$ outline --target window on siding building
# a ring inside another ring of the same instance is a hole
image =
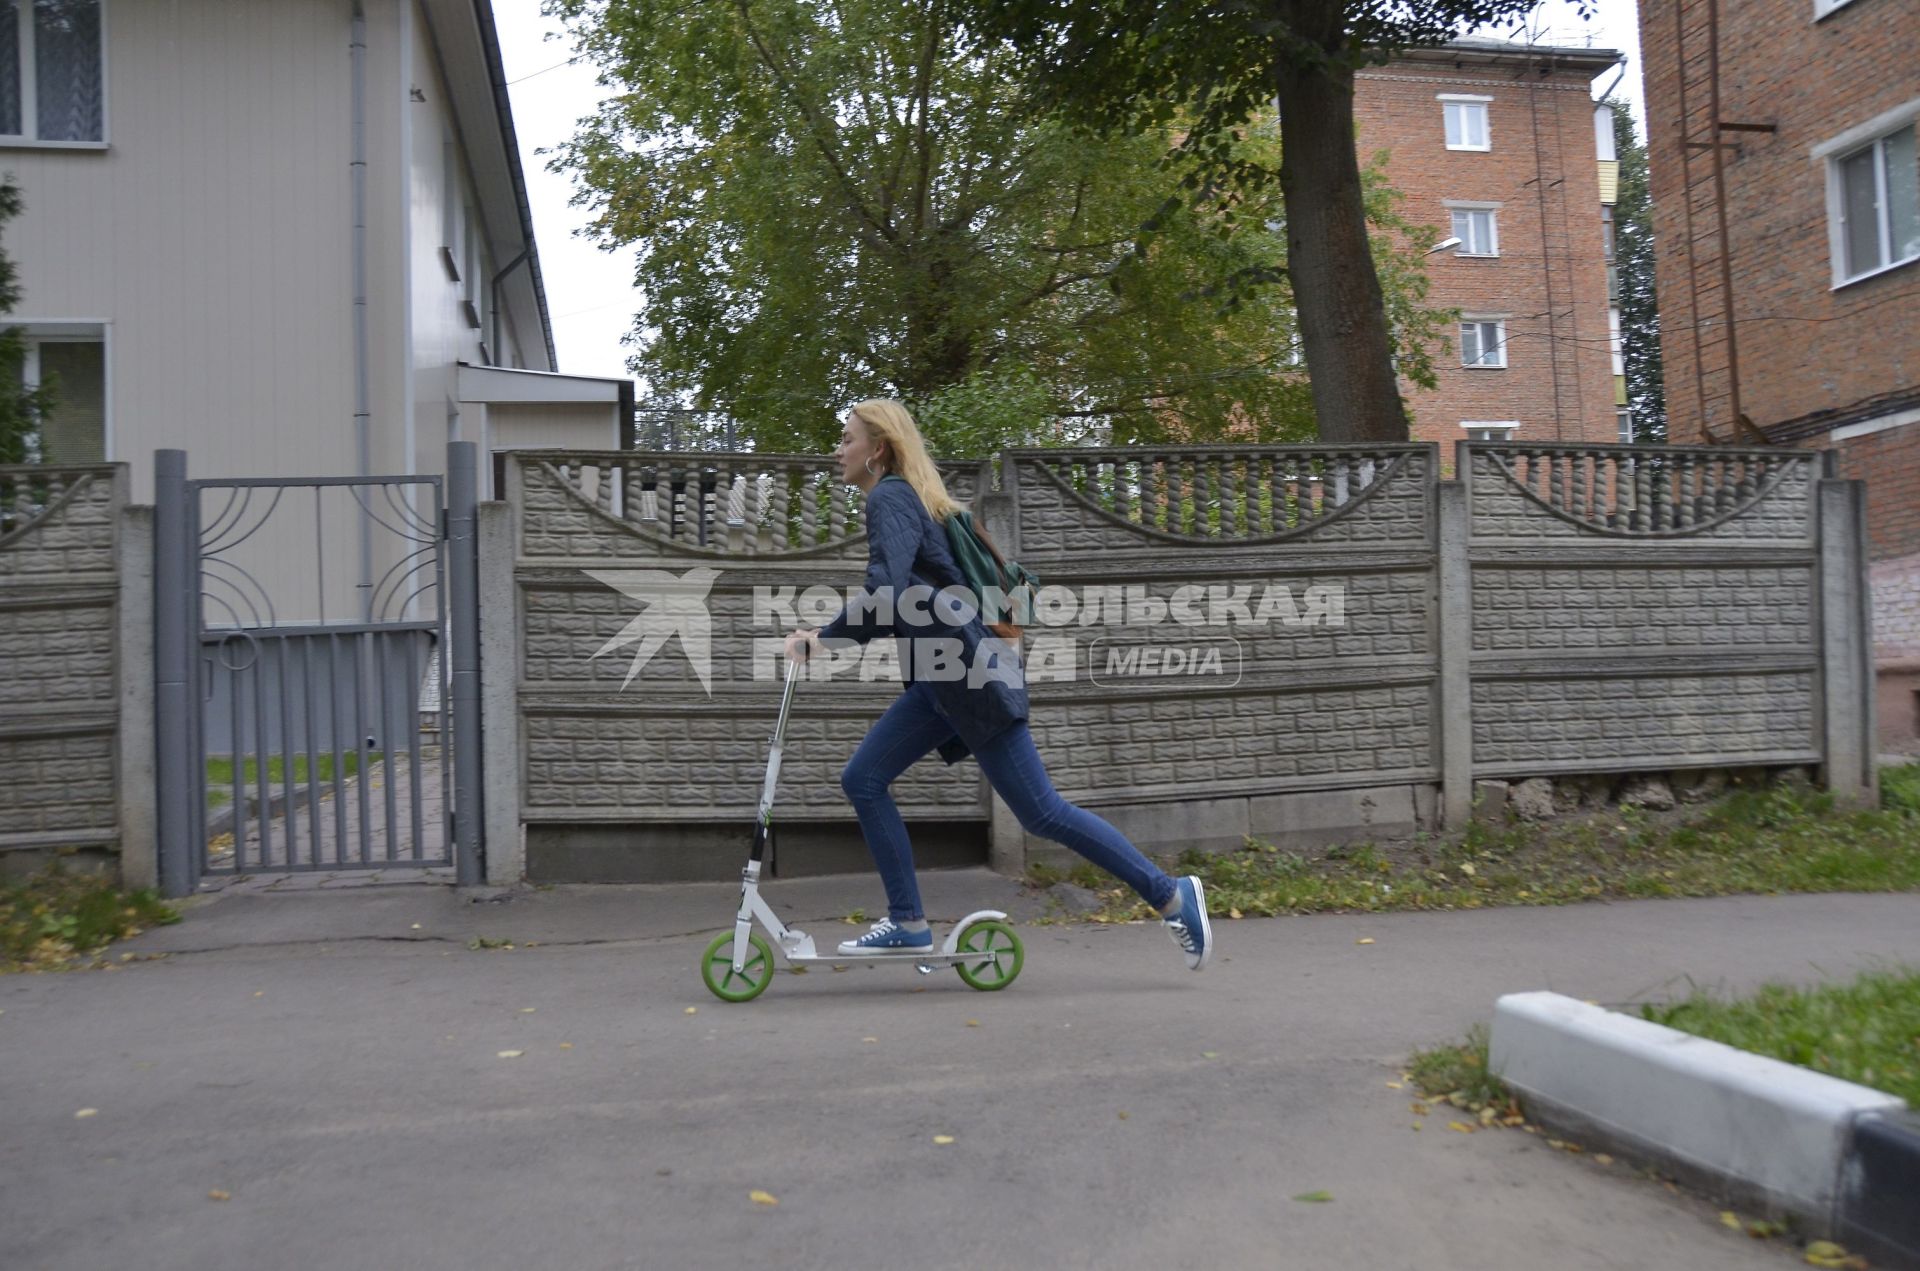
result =
[[[104,80],[101,0],[0,0],[0,137],[53,142],[84,143],[104,141]]]
[[[1488,104],[1491,99],[1484,96],[1443,94],[1438,97],[1443,106],[1446,146],[1450,150],[1489,151],[1490,147]]]
[[[1463,366],[1476,367],[1505,368],[1506,364],[1504,321],[1496,319],[1470,318],[1461,322],[1461,361]]]
[[[57,464],[99,463],[107,460],[106,429],[106,372],[105,343],[99,328],[56,327],[57,334],[37,333],[30,326],[26,333],[22,379],[28,387],[51,384],[55,403],[40,425],[40,461]]]
[[[1916,125],[1909,123],[1829,160],[1830,206],[1837,219],[1839,258],[1836,282],[1849,281],[1920,257],[1920,170],[1916,164]]]
[[[1462,241],[1455,254],[1463,256],[1498,256],[1497,212],[1489,208],[1456,208],[1451,209],[1451,226],[1453,235]]]

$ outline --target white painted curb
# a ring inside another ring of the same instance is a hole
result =
[[[1503,1082],[1549,1117],[1570,1118],[1615,1139],[1615,1145],[1718,1178],[1823,1225],[1833,1213],[1841,1165],[1855,1118],[1906,1106],[1896,1097],[1543,990],[1498,998],[1490,1040],[1490,1068]]]

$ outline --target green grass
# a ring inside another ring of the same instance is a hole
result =
[[[1511,1099],[1508,1090],[1489,1069],[1489,1030],[1485,1024],[1473,1026],[1464,1042],[1445,1045],[1415,1052],[1408,1061],[1407,1076],[1422,1093],[1435,1098],[1446,1098],[1462,1107],[1476,1107],[1507,1104]]]
[[[0,973],[56,966],[151,927],[178,922],[181,915],[151,890],[120,891],[108,879],[68,872],[55,865],[28,879],[0,884]]]
[[[209,758],[206,762],[208,801],[210,806],[223,806],[231,802],[234,777],[232,758]],[[285,778],[285,757],[280,755],[268,756],[269,794],[283,790]],[[334,757],[329,751],[313,756],[311,765],[317,780],[330,783],[334,776]],[[242,761],[242,790],[258,793],[258,760],[249,756]],[[297,753],[293,758],[293,781],[297,788],[309,780],[309,756]],[[358,771],[359,755],[357,750],[349,750],[342,754],[341,774],[343,778],[352,778]],[[367,756],[370,763],[378,761],[382,752],[370,751]]]
[[[1207,887],[1210,913],[1231,918],[1305,913],[1472,909],[1495,905],[1572,903],[1586,900],[1835,891],[1883,892],[1920,889],[1920,808],[1906,801],[1920,798],[1920,765],[1887,772],[1881,809],[1843,810],[1824,792],[1792,785],[1737,790],[1716,802],[1657,815],[1624,806],[1543,826],[1473,824],[1464,831],[1391,844],[1344,846],[1313,853],[1292,852],[1249,837],[1243,849],[1219,854],[1185,852],[1171,865],[1176,872],[1200,874]],[[1104,922],[1150,919],[1150,909],[1109,877],[1092,880],[1105,905],[1090,920]],[[1036,884],[1060,881],[1059,871],[1035,871]]]
[[[1642,1006],[1642,1016],[1657,1023],[1897,1095],[1920,1108],[1920,969],[1904,968],[1865,973],[1849,983],[1808,989],[1771,983],[1749,996],[1731,1000],[1701,993],[1674,1004]]]

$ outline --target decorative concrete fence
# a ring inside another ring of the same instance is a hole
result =
[[[127,507],[127,474],[123,464],[77,467],[0,467],[0,775],[0,874],[30,873],[56,854],[73,854],[95,868],[117,869],[123,844],[149,842],[152,831],[152,778],[150,520]],[[150,867],[126,871],[134,886],[152,882]]]
[[[945,468],[948,485],[1049,588],[1024,641],[1035,740],[1061,793],[1109,818],[1150,852],[1239,847],[1247,835],[1293,843],[1401,835],[1467,817],[1477,781],[1807,765],[1844,798],[1875,794],[1861,492],[1804,451],[1463,444],[1448,482],[1434,446],[1018,450]],[[816,457],[522,451],[503,456],[504,502],[481,508],[481,593],[489,878],[641,880],[731,877],[740,865],[762,779],[779,686],[753,675],[755,644],[784,634],[753,602],[755,591],[858,584],[866,557],[861,498]],[[781,778],[773,868],[784,874],[867,867],[864,844],[838,784],[842,767],[898,685],[844,676],[801,685]],[[1028,836],[968,761],[949,767],[929,756],[894,785],[922,864],[987,860],[1007,870],[1061,849]],[[644,570],[700,588],[711,664],[695,667],[680,630],[634,671],[643,603],[598,574]]]

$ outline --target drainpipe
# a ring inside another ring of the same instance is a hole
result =
[[[490,295],[492,326],[492,340],[490,345],[495,365],[507,365],[502,357],[502,347],[500,341],[500,290],[502,282],[517,268],[528,260],[532,249],[530,244],[495,275],[490,282]]]
[[[352,156],[350,164],[353,212],[352,261],[353,304],[354,420],[357,476],[370,477],[370,397],[368,293],[367,157],[366,18],[362,0],[353,0],[350,46],[352,114]],[[359,518],[359,582],[364,620],[371,622],[373,604],[371,529],[365,514]]]

